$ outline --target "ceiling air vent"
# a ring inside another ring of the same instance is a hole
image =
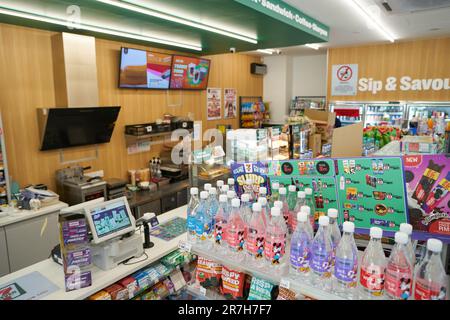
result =
[[[400,14],[418,12],[424,11],[435,10],[450,7],[450,0],[379,0],[379,2],[387,12],[394,14]]]

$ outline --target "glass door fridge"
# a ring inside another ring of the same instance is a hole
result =
[[[401,128],[406,117],[406,104],[400,103],[378,102],[373,103],[367,103],[366,106],[364,127],[373,126],[386,125]]]
[[[364,103],[360,102],[330,102],[330,111],[336,113],[336,117],[340,120],[342,126],[351,125],[360,122],[364,120],[364,113],[365,109],[364,107]]]
[[[434,116],[443,117],[447,123],[450,122],[450,102],[412,102],[408,104],[408,117],[407,115],[408,122],[412,120],[415,116],[417,118],[421,117],[430,118],[434,115]]]

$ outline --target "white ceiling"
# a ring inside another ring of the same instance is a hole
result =
[[[450,36],[450,0],[387,0],[394,11],[388,13],[382,5],[383,0],[357,0],[363,5],[369,8],[370,12],[377,15],[383,24],[398,41],[411,39],[431,37]],[[381,33],[367,22],[350,3],[351,0],[283,0],[286,2],[329,26],[331,30],[329,43],[320,45],[325,48],[389,42]],[[298,55],[306,55],[320,53],[312,49],[299,46],[288,48],[281,48],[283,54]],[[319,52],[327,51],[324,49]]]

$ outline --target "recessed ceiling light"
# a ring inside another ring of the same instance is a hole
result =
[[[317,44],[305,44],[306,47],[316,50],[319,50],[320,46]]]
[[[272,55],[274,54],[274,50],[268,49],[259,49],[256,51],[262,53]]]

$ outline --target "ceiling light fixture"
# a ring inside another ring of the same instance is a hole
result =
[[[270,49],[257,49],[257,53],[258,52],[266,54],[273,55],[274,53],[274,51]]]
[[[154,17],[170,21],[181,24],[200,29],[223,35],[244,41],[254,44],[258,43],[257,39],[252,38],[234,33],[226,30],[219,29],[219,28],[189,20],[160,12],[135,4],[131,1],[127,1],[134,4],[130,4],[122,2],[109,0],[96,0],[102,3],[111,5],[128,10]]]
[[[321,47],[317,44],[305,44],[306,47],[316,50],[319,50],[320,48]]]
[[[360,15],[367,19],[371,21],[378,27],[378,31],[384,36],[391,42],[395,42],[396,38],[387,29],[382,23],[366,10],[359,0],[345,0],[349,3],[358,11]]]
[[[84,30],[106,34],[120,37],[127,38],[149,42],[162,44],[177,47],[198,51],[202,51],[202,47],[194,45],[186,44],[166,39],[156,38],[143,35],[135,34],[121,31],[107,27],[83,24],[77,24],[76,29]],[[0,7],[0,14],[1,14],[37,21],[68,27],[73,27],[73,23],[66,20],[48,16],[43,16],[35,13],[20,11],[10,8]]]

